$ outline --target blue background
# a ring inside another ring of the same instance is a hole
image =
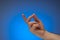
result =
[[[0,26],[2,27],[0,27],[1,33],[0,31],[1,39],[6,40],[42,40],[42,38],[40,38],[29,31],[28,25],[25,23],[23,18],[22,17],[22,13],[24,13],[26,17],[27,18],[34,13],[35,13],[37,17],[41,20],[44,25],[44,28],[48,31],[56,34],[60,34],[60,30],[59,32],[60,28],[60,1],[58,0],[9,0],[11,1],[5,0],[1,0],[0,3],[0,16],[1,22]]]

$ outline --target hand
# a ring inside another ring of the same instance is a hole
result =
[[[44,27],[40,20],[37,18],[35,14],[32,15],[27,18],[29,19],[26,18],[24,14],[22,14],[22,16],[27,24],[29,25],[30,31],[38,36],[43,38],[45,32]],[[35,21],[34,22],[30,22],[31,18],[34,18]]]

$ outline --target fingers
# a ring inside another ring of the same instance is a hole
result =
[[[40,28],[41,30],[44,29],[42,22],[38,19],[36,15],[34,14],[33,18],[34,18],[36,22],[38,22],[39,25],[40,23]]]
[[[26,22],[30,22],[31,18],[34,18],[36,22],[40,22],[38,18],[37,18],[35,14],[32,15],[27,18],[29,19],[26,18],[24,14],[22,14],[22,16]]]
[[[28,23],[30,29],[33,25],[34,24],[39,24],[40,25],[40,29],[43,30],[44,28],[41,22],[36,16],[35,14],[32,15],[27,18],[29,19],[26,18],[24,14],[22,14],[22,16],[27,23]],[[34,18],[35,20],[35,22],[30,22],[31,18]],[[35,26],[39,27],[36,25],[35,25]],[[34,26],[33,28],[35,28]],[[37,27],[37,29],[38,29],[38,28]]]
[[[30,22],[31,18],[33,18],[33,15],[29,16],[28,19],[26,18],[24,14],[22,14],[22,16],[27,23]]]
[[[33,18],[34,18],[36,22],[40,22],[36,15],[34,13],[33,16],[34,14]]]
[[[40,22],[40,29],[43,30],[44,28],[43,24]]]
[[[36,22],[29,22],[29,25],[28,23],[30,30],[33,26],[33,28],[36,28],[36,30],[44,30],[44,27],[42,23],[40,21],[40,24]]]
[[[22,16],[25,21],[27,20],[27,19],[23,13]]]
[[[32,15],[28,17],[27,22],[30,22],[31,18],[33,18],[33,15]]]
[[[36,22],[40,22],[36,15],[34,14],[29,17],[27,18],[29,19],[26,18],[24,14],[22,14],[22,16],[26,22],[30,22],[31,18],[34,18]]]
[[[30,29],[33,25],[33,24],[37,24],[37,22],[29,22],[28,24]]]

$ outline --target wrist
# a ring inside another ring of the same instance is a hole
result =
[[[45,33],[43,37],[44,40],[56,40],[60,39],[60,37],[58,35],[51,33],[47,31],[45,31]]]

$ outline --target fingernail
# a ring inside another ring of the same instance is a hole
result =
[[[24,15],[23,13],[22,15]]]
[[[33,14],[35,14],[34,12]]]
[[[35,15],[35,13],[32,14]]]

